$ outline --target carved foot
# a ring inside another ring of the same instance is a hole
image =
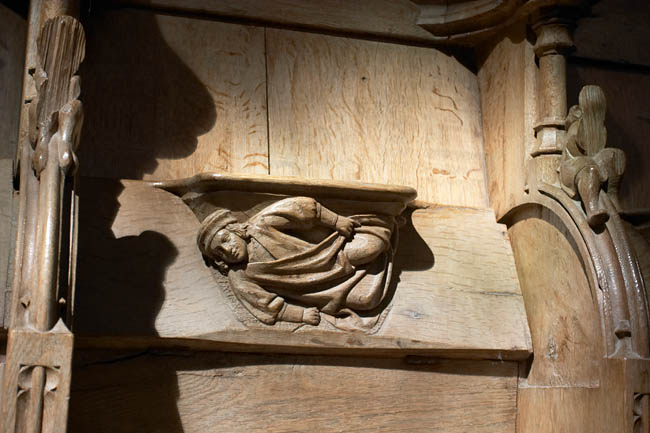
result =
[[[308,308],[304,309],[302,317],[302,322],[310,325],[317,326],[320,322],[320,313],[318,309],[314,307],[310,308]]]

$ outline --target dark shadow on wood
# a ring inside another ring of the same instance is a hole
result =
[[[216,109],[208,90],[166,42],[153,13],[128,10],[108,11],[96,4],[84,21],[87,38],[87,55],[81,70],[85,119],[80,148],[81,174],[107,178],[141,178],[156,169],[158,159],[182,159],[196,151],[198,136],[210,130],[216,120]],[[77,330],[87,335],[102,335],[106,330],[112,335],[128,332],[143,335],[157,335],[155,321],[165,297],[164,282],[166,270],[179,254],[176,247],[154,227],[137,235],[116,238],[111,228],[119,209],[118,198],[124,187],[117,181],[105,183],[100,195],[95,189],[100,183],[81,178],[80,190],[79,256],[74,320]],[[182,432],[182,427],[176,404],[178,385],[175,373],[156,371],[157,393],[148,395],[147,399],[157,403],[130,406],[128,415],[107,413],[100,407],[92,407],[88,425],[75,424],[76,415],[89,403],[79,392],[71,396],[69,432],[110,432],[115,422],[125,431],[153,431],[137,420],[156,417],[169,432]],[[133,402],[124,395],[125,387],[115,382],[106,391],[120,401]],[[147,378],[147,371],[129,379],[135,386]],[[73,374],[73,388],[80,388],[79,378]]]
[[[81,70],[85,118],[80,151],[81,171],[83,176],[139,179],[155,170],[158,164],[156,159],[182,159],[192,154],[196,149],[198,137],[211,129],[216,119],[216,107],[206,87],[165,41],[153,13],[130,10],[108,11],[96,5],[84,24],[87,35],[87,55]]]

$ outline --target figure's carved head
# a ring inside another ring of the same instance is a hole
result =
[[[227,227],[215,233],[209,244],[209,251],[217,256],[227,263],[232,264],[240,263],[247,260],[247,244],[245,240],[237,234],[233,227],[229,228]]]
[[[236,264],[245,262],[248,258],[247,247],[247,243],[246,224],[239,223],[229,210],[219,209],[208,216],[203,222],[198,234],[197,241],[199,248],[204,255],[214,261],[221,272],[227,272],[228,268],[228,264]]]

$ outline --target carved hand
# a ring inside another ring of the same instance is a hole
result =
[[[339,214],[335,227],[339,233],[347,238],[351,237],[354,233],[354,228],[359,226],[360,224],[347,217],[341,216]]]

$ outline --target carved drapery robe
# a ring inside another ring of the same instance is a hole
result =
[[[313,199],[299,197],[282,200],[263,210],[248,221],[247,233],[250,237],[248,248],[249,261],[245,267],[231,270],[228,274],[232,290],[245,307],[258,319],[267,324],[274,324],[285,305],[285,299],[306,307],[316,307],[322,312],[338,318],[337,322],[343,327],[371,327],[373,320],[363,322],[355,312],[374,310],[384,298],[390,284],[394,251],[396,244],[396,226],[394,217],[371,214],[349,216],[360,225],[355,230],[354,238],[364,237],[379,241],[386,247],[374,260],[364,265],[354,266],[346,255],[345,247],[350,240],[337,232],[320,224],[321,205]]]

